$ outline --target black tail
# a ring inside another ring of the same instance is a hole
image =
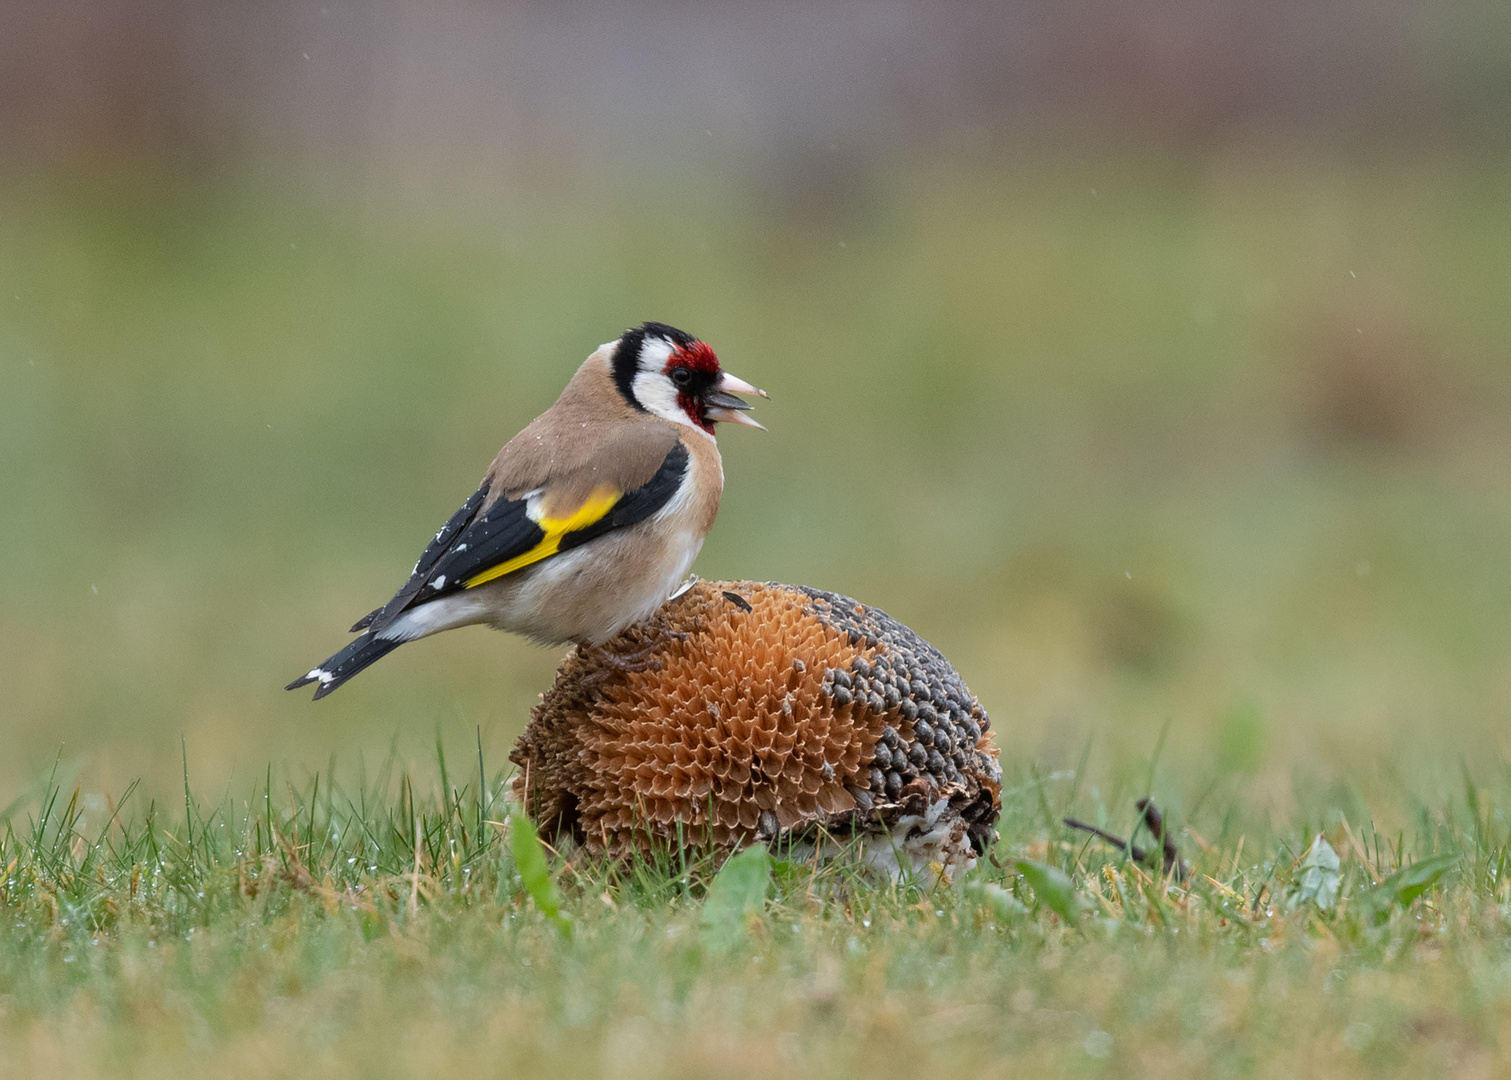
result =
[[[307,674],[287,686],[288,691],[316,682],[320,684],[315,692],[313,700],[318,700],[332,692],[353,676],[400,645],[402,641],[376,638],[365,631],[344,648]]]

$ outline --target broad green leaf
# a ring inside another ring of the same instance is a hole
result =
[[[543,849],[533,824],[526,814],[517,808],[511,813],[511,839],[514,861],[525,888],[536,906],[547,919],[551,921],[564,936],[571,937],[572,925],[569,916],[561,910],[560,897],[550,873]]]
[[[1385,879],[1366,896],[1365,905],[1372,908],[1378,917],[1382,917],[1391,906],[1397,904],[1405,908],[1425,892],[1438,883],[1446,873],[1456,868],[1458,861],[1457,854],[1445,854],[1421,860],[1397,871]]]
[[[1405,907],[1433,886],[1449,871],[1456,867],[1459,857],[1455,854],[1446,854],[1419,861],[1392,874],[1382,885],[1392,885],[1394,889],[1394,900]]]
[[[756,845],[729,857],[710,884],[701,915],[702,936],[705,942],[717,950],[729,949],[745,938],[751,921],[762,913],[772,878],[770,856],[764,847]]]
[[[1027,879],[1039,901],[1067,922],[1074,922],[1080,910],[1080,900],[1069,877],[1057,868],[1031,860],[1019,859],[1015,864],[1019,872]]]
[[[1336,904],[1341,882],[1339,857],[1322,834],[1318,833],[1298,868],[1295,887],[1292,891],[1291,902],[1293,907],[1311,900],[1322,911],[1331,911]]]

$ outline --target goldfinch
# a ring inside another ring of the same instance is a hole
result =
[[[709,345],[666,324],[649,322],[600,347],[580,366],[555,403],[503,447],[473,494],[426,546],[408,580],[390,601],[353,625],[356,640],[286,687],[290,690],[316,682],[317,701],[402,643],[464,625],[484,624],[524,635],[542,644],[602,645],[627,627],[651,616],[683,582],[716,516],[723,487],[722,463],[713,432],[718,421],[762,427],[743,413],[751,407],[735,393],[768,395],[723,370]]]

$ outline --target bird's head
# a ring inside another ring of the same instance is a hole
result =
[[[716,355],[707,344],[678,329],[660,323],[649,322],[625,332],[614,347],[611,362],[614,379],[621,394],[632,406],[673,422],[691,425],[713,435],[715,422],[729,422],[764,429],[759,423],[744,414],[752,406],[734,394],[743,393],[767,397],[765,392],[722,370]]]

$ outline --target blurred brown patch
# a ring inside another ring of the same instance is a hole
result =
[[[1302,350],[1303,417],[1310,431],[1328,441],[1401,449],[1441,437],[1465,407],[1461,380],[1427,333],[1393,304],[1379,300],[1320,319]]]
[[[989,588],[1007,599],[1013,625],[1032,628],[1030,636],[1041,646],[1054,641],[1078,663],[1150,676],[1165,674],[1177,667],[1182,652],[1191,639],[1191,624],[1168,589],[1166,572],[1148,567],[1149,557],[1138,555],[1138,576],[1110,569],[1106,555],[1089,550],[1068,534],[1055,533],[1021,551],[1003,565]]]
[[[1097,604],[1092,614],[1099,654],[1110,664],[1147,675],[1155,675],[1169,670],[1174,664],[1184,637],[1183,620],[1161,590],[1135,584],[1129,584],[1110,593]]]

